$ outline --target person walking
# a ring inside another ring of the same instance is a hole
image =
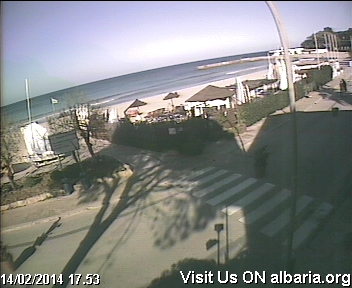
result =
[[[265,176],[266,174],[267,162],[269,155],[269,153],[267,149],[267,146],[264,146],[255,151],[254,156],[254,160],[255,160],[254,164],[255,174],[257,178],[261,178]]]

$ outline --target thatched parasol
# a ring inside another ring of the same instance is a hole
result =
[[[223,99],[234,96],[234,92],[227,88],[222,87],[218,87],[210,85],[209,85],[203,89],[195,94],[193,96],[186,100],[186,102],[204,102],[219,99]]]
[[[174,108],[173,98],[174,100],[174,98],[178,98],[179,96],[180,95],[176,92],[171,92],[173,93],[170,93],[163,98],[163,100],[171,100],[172,108]]]
[[[137,108],[141,106],[147,105],[147,103],[142,101],[138,99],[137,99],[125,109],[124,113],[126,116],[126,111],[131,108]]]

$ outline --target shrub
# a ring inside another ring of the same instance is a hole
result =
[[[29,176],[31,177],[26,177],[24,182],[23,185],[24,187],[28,188],[32,187],[36,185],[42,181],[42,177],[40,176],[33,177]]]

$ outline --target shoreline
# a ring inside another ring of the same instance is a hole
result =
[[[180,97],[172,99],[174,106],[185,105],[185,101],[198,92],[207,86],[211,85],[219,87],[224,87],[236,83],[236,77],[210,82],[203,84],[193,86],[186,88],[180,89],[176,91],[169,91],[172,92],[177,92]],[[171,100],[162,100],[168,93],[164,93],[138,99],[148,104],[138,108],[140,114],[142,118],[146,116],[150,112],[163,108],[170,109],[171,107]],[[122,118],[125,117],[124,112],[127,107],[132,104],[133,101],[130,101],[112,105],[108,105],[103,109],[116,110],[118,117]],[[249,80],[261,79],[266,78],[268,70],[266,69],[264,70],[258,71],[243,75],[239,76],[242,81]]]

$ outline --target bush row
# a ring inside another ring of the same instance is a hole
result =
[[[53,171],[50,176],[53,183],[51,184],[61,186],[62,180],[66,178],[69,178],[71,182],[75,183],[79,181],[82,177],[92,180],[112,175],[114,171],[122,169],[123,163],[112,157],[107,156],[103,155],[96,155],[95,157],[87,159],[79,163],[75,163],[71,165],[64,167],[61,171],[57,170]]]
[[[174,150],[186,155],[197,155],[202,153],[205,147],[208,142],[213,142],[225,137],[230,137],[230,134],[224,131],[221,125],[219,125],[216,121],[209,119],[205,119],[198,117],[194,117],[180,123],[172,122],[165,122],[149,124],[145,123],[132,124],[127,122],[125,123],[121,123],[116,129],[112,137],[112,143],[117,144],[124,145],[161,152],[170,150]]]
[[[249,102],[241,105],[239,111],[241,119],[245,122],[246,126],[250,126],[263,118],[264,118],[276,111],[284,108],[288,106],[290,102],[288,90],[278,91],[276,94],[269,95],[259,100],[253,102]],[[332,68],[328,65],[324,65],[319,69],[315,68],[311,69],[307,72],[307,78],[298,81],[294,83],[294,88],[296,101],[301,98],[305,96],[310,92],[318,89],[332,79]]]

